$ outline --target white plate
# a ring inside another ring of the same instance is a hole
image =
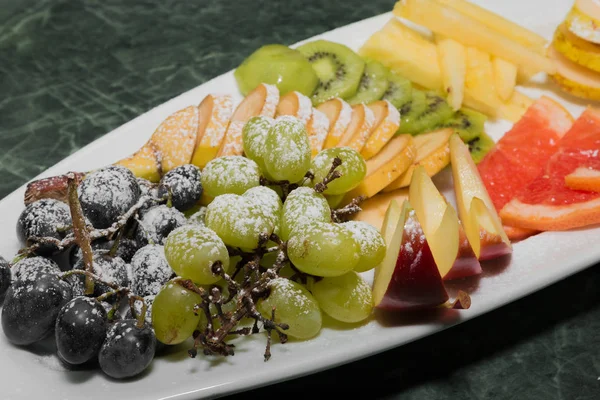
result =
[[[171,398],[188,399],[222,395],[320,371],[401,345],[467,320],[531,293],[577,272],[600,260],[600,227],[567,232],[548,232],[515,244],[512,258],[503,265],[491,264],[484,265],[485,273],[471,289],[472,305],[470,310],[448,313],[446,318],[401,325],[372,321],[358,328],[347,330],[324,329],[317,338],[309,341],[274,345],[272,359],[265,363],[262,358],[265,340],[262,335],[236,340],[236,355],[228,359],[187,358],[184,347],[180,352],[156,359],[149,370],[138,379],[124,383],[109,380],[99,371],[66,371],[54,355],[18,348],[10,344],[0,332],[0,385],[3,399],[45,398],[78,399],[84,392],[87,399],[123,398],[132,399]],[[232,71],[175,98],[111,132],[44,172],[40,177],[61,174],[71,170],[82,171],[106,165],[131,153],[141,146],[160,122],[171,113],[186,106],[198,103],[208,93],[238,93]],[[555,0],[518,0],[495,2],[490,0],[479,3],[549,38],[568,10],[572,2]],[[23,186],[0,202],[0,254],[11,258],[19,248],[14,229],[18,215],[23,208]],[[388,13],[343,27],[317,36],[346,44],[356,49],[392,16]],[[558,99],[576,116],[583,110],[582,104],[547,90],[551,87],[541,83],[521,90],[534,98],[543,93]],[[511,125],[505,122],[489,123],[489,133],[497,140]],[[449,174],[444,173],[435,178],[441,188],[449,188]]]

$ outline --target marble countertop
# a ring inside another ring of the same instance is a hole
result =
[[[153,0],[0,0],[0,177],[0,198],[81,147],[151,108],[236,66],[253,50],[266,43],[292,43],[346,24],[391,10],[394,0],[292,0],[285,2],[275,0],[201,1]],[[236,395],[230,398],[272,398],[301,393],[314,397],[334,391],[341,397],[355,398],[357,388],[368,388],[369,399],[600,399],[600,268],[595,266],[525,298],[463,324],[405,346],[321,373]]]

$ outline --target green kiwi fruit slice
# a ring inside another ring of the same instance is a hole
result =
[[[344,45],[325,40],[317,40],[303,44],[297,48],[308,60],[311,64],[319,80],[319,81],[312,95],[312,101],[315,106],[333,98],[339,97],[343,99],[350,98],[356,94],[365,68],[365,62],[361,57],[348,47]]]
[[[365,68],[358,87],[356,94],[350,98],[346,99],[347,102],[352,105],[363,103],[367,104],[381,99],[389,86],[388,76],[390,73],[388,69],[379,62],[372,60],[366,60]]]
[[[461,138],[464,142],[468,142],[478,137],[482,133],[484,132],[484,125],[487,119],[485,115],[476,111],[466,108],[462,108],[457,111],[447,120],[438,125],[438,128],[451,128],[458,133]]]
[[[414,135],[434,130],[437,126],[451,117],[455,113],[445,99],[434,92],[423,92],[413,88],[411,104],[407,109],[408,104],[404,106],[400,109],[401,121],[398,133],[408,133]]]
[[[494,140],[484,132],[481,132],[480,135],[469,141],[465,143],[467,143],[469,150],[473,159],[476,164],[480,162],[485,156],[495,145]]]
[[[383,100],[387,100],[398,109],[401,109],[405,104],[409,103],[412,97],[412,86],[411,82],[407,79],[392,72],[388,76],[388,86],[385,92],[382,97]]]

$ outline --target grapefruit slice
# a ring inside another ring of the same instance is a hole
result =
[[[583,190],[587,191],[600,192],[600,170],[593,169],[589,168],[579,167],[574,171],[565,177],[565,184],[570,188],[576,190]]]
[[[565,178],[579,168],[589,168],[600,171],[600,111],[588,108],[578,119],[560,141],[557,149],[538,176],[504,206],[500,213],[501,218],[510,225],[522,228],[544,231],[551,230],[565,230],[600,223],[600,193],[588,191],[574,190],[565,184]]]
[[[497,142],[495,148],[489,152],[477,166],[481,177],[493,203],[498,212],[541,173],[549,158],[555,153],[559,141],[573,124],[573,118],[562,106],[550,98],[543,96],[531,105],[520,120]],[[536,232],[529,230],[515,229],[505,226],[505,231],[511,240],[520,240]],[[508,224],[503,220],[504,225]]]

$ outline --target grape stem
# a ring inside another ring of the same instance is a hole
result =
[[[67,173],[68,191],[68,200],[73,226],[75,241],[82,251],[82,257],[86,272],[94,273],[93,260],[93,254],[91,246],[91,240],[89,231],[87,227],[81,206],[78,197],[77,188],[79,184],[80,177],[73,173]],[[85,295],[91,295],[94,291],[94,280],[90,276],[86,275],[85,282]]]
[[[359,196],[351,200],[351,202],[342,208],[336,209],[331,210],[331,214],[333,222],[338,223],[346,222],[353,216],[362,210],[359,204],[363,202],[366,198],[363,196]]]
[[[338,156],[333,159],[332,165],[329,171],[325,177],[322,182],[317,183],[314,187],[314,190],[318,193],[323,193],[327,189],[327,185],[336,179],[340,178],[342,175],[340,172],[335,170],[342,164],[342,161]]]

